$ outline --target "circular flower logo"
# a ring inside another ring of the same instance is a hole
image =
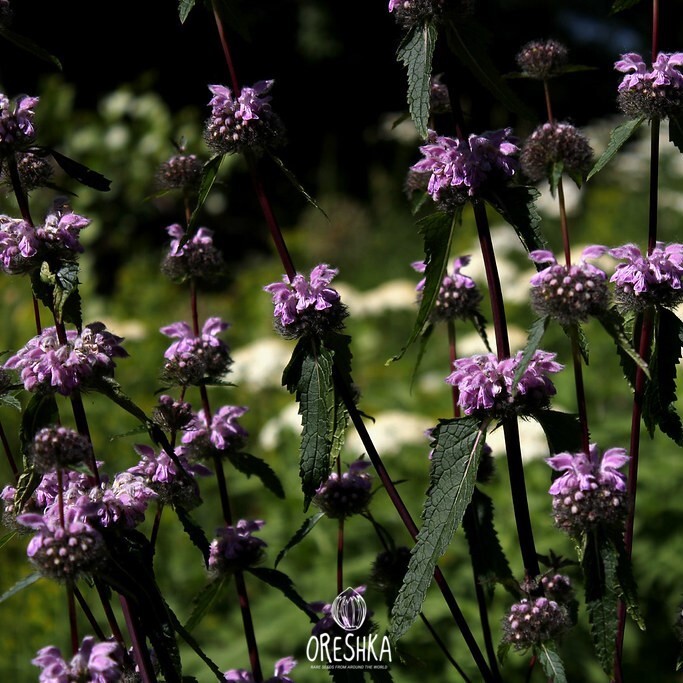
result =
[[[367,614],[367,607],[361,594],[354,589],[349,587],[337,596],[332,604],[331,614],[336,624],[343,629],[349,631],[354,631],[359,629],[364,622]]]

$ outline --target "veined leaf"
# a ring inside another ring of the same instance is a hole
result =
[[[424,329],[420,337],[416,359],[411,378],[410,389],[412,391],[420,365],[427,347],[428,342],[434,330],[434,324],[428,324]]]
[[[318,615],[300,595],[296,590],[292,581],[288,576],[279,570],[262,567],[248,567],[247,571],[257,578],[282,592],[284,596],[303,612],[305,613],[312,623],[317,623],[319,619]]]
[[[15,395],[9,394],[0,394],[0,405],[4,405],[15,409],[19,411],[21,410],[21,404],[19,400]]]
[[[512,226],[517,234],[526,250],[530,252],[539,249],[547,249],[547,242],[538,228],[541,218],[536,209],[535,202],[541,194],[535,188],[523,186],[514,186],[510,185],[497,192],[488,192],[484,198],[501,216],[504,220]]]
[[[624,320],[618,311],[613,307],[596,317],[620,349],[649,377],[650,373],[648,366],[640,356],[632,344],[631,340],[624,327]]]
[[[349,421],[349,414],[345,403],[337,386],[337,382],[344,382],[347,387],[351,387],[353,383],[352,376],[352,355],[350,347],[351,337],[347,335],[334,332],[326,335],[323,343],[333,354],[334,403],[331,415],[330,433],[331,439],[330,462],[333,463],[340,455],[344,445]]]
[[[236,469],[249,477],[253,475],[259,478],[265,487],[267,488],[279,498],[284,499],[285,495],[280,480],[277,475],[267,463],[262,459],[247,453],[241,452],[239,453],[229,453],[228,458]]]
[[[539,347],[543,337],[548,327],[550,319],[547,315],[536,320],[532,325],[529,331],[527,343],[525,347],[520,361],[513,376],[512,391],[513,397],[516,392],[517,385]]]
[[[179,0],[179,7],[178,7],[180,22],[184,23],[195,5],[195,0]]]
[[[274,565],[275,569],[290,550],[301,542],[312,530],[325,515],[324,513],[320,512],[306,519],[301,526],[278,554],[275,561]]]
[[[269,152],[268,154],[290,182],[314,208],[316,208],[329,222],[330,218],[313,197],[309,194],[298,180],[294,174],[284,163],[279,157]]]
[[[113,377],[105,376],[98,376],[95,380],[90,382],[88,388],[103,394],[127,412],[132,415],[145,425],[150,426],[151,422],[142,409],[129,398],[123,391],[118,383]]]
[[[428,130],[427,126],[430,113],[430,83],[432,67],[432,60],[437,38],[437,29],[432,23],[426,22],[412,28],[399,47],[397,57],[407,69],[408,81],[407,99],[410,113],[420,138],[426,139]]]
[[[190,633],[203,619],[211,605],[214,601],[225,583],[225,576],[213,580],[204,587],[193,599],[193,609],[189,618],[184,627]]]
[[[41,578],[41,575],[38,571],[17,582],[0,596],[0,603],[4,602],[25,588],[31,585]]]
[[[442,420],[434,431],[435,445],[431,461],[430,484],[422,514],[423,522],[412,552],[407,572],[392,611],[391,638],[396,641],[405,633],[420,613],[428,589],[431,583],[437,562],[445,552],[472,498],[479,460],[485,440],[485,426],[476,418],[467,417],[446,421]]]
[[[620,591],[620,597],[626,607],[628,613],[641,630],[645,631],[645,624],[639,608],[637,590],[637,586],[633,575],[631,559],[626,551],[623,536],[615,534],[611,539],[615,547],[618,557],[618,562],[616,572],[616,576]]]
[[[618,126],[611,132],[609,142],[607,147],[601,156],[597,161],[587,176],[586,180],[589,180],[606,166],[622,147],[645,121],[647,117],[644,115],[636,119],[630,120]]]
[[[426,257],[425,284],[416,320],[410,337],[399,353],[388,361],[388,363],[398,360],[404,355],[409,346],[417,340],[423,333],[440,288],[450,253],[455,224],[459,222],[462,214],[462,208],[451,216],[445,213],[438,212],[422,219],[418,222],[420,234],[424,237],[424,248]]]
[[[59,321],[72,322],[80,329],[82,325],[81,314],[80,297],[78,289],[79,281],[78,277],[79,273],[79,266],[77,262],[64,262],[55,274],[55,281],[53,293],[53,310],[56,317]]]
[[[224,675],[216,664],[206,654],[192,635],[180,622],[175,614],[169,609],[170,616],[173,627],[177,633],[207,666],[216,677],[219,682],[224,683],[225,679]]]
[[[578,415],[551,410],[539,410],[532,416],[541,426],[546,436],[550,452],[554,454],[562,452],[576,452],[582,449],[580,423]]]
[[[46,148],[57,164],[72,178],[86,186],[96,190],[105,192],[110,190],[111,180],[99,173],[51,148]]]
[[[480,337],[485,347],[489,353],[493,353],[488,339],[486,328],[487,320],[480,312],[476,311],[471,314],[470,318],[477,333]]]
[[[563,663],[553,644],[549,642],[538,645],[535,649],[536,653],[549,682],[556,683],[567,683],[566,675]]]
[[[192,542],[200,551],[203,557],[205,566],[208,567],[208,563],[210,548],[210,544],[203,530],[191,517],[187,510],[180,506],[174,506],[174,509],[185,531]]]
[[[201,211],[206,200],[216,180],[220,167],[225,155],[218,154],[205,163],[203,168],[201,181],[198,193],[196,206],[193,211],[184,236],[180,242],[181,248],[195,232]]]

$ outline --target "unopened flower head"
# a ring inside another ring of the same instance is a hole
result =
[[[593,159],[593,151],[586,137],[574,126],[565,122],[546,123],[536,128],[523,145],[520,157],[521,169],[528,178],[534,182],[550,179],[553,175],[558,164],[562,165],[563,171],[580,184],[592,167]]]
[[[34,109],[38,102],[38,97],[21,96],[11,101],[5,95],[0,93],[0,157],[4,157],[25,149],[34,141],[36,134],[34,126]]]
[[[365,460],[357,460],[349,465],[348,471],[340,475],[336,472],[332,472],[327,479],[317,490],[313,501],[329,518],[343,518],[363,512],[367,507],[371,498],[371,476],[365,470],[370,466],[370,462]]]
[[[136,445],[135,449],[140,457],[139,463],[128,469],[129,473],[142,477],[146,485],[155,492],[161,502],[174,505],[179,505],[186,509],[195,508],[201,501],[198,487],[195,477],[211,475],[211,471],[200,463],[189,463],[184,447],[175,448],[175,459],[171,458],[163,449],[157,454],[154,449],[146,445]]]
[[[46,514],[28,513],[17,516],[17,523],[37,531],[27,546],[27,556],[41,574],[47,577],[60,580],[72,580],[85,573],[90,573],[106,560],[106,551],[103,539],[99,531],[79,519],[77,508],[67,507],[64,513],[64,525],[57,514]]]
[[[29,449],[30,459],[35,469],[40,472],[46,472],[63,469],[83,463],[89,463],[92,457],[92,446],[88,438],[69,428],[57,425],[43,428],[37,432]]]
[[[333,278],[338,274],[338,270],[326,264],[320,264],[311,271],[309,278],[301,274],[296,274],[292,281],[285,275],[282,282],[271,283],[263,289],[272,295],[276,329],[287,338],[296,338],[311,333],[322,336],[327,332],[341,329],[347,313],[346,308],[341,302],[339,293],[329,285]]]
[[[39,683],[118,683],[121,679],[124,654],[122,647],[114,641],[97,642],[93,636],[85,636],[77,653],[68,662],[64,659],[60,649],[54,646],[45,647],[38,651],[36,656],[31,663],[42,669],[39,678]]]
[[[577,264],[567,265],[558,263],[552,252],[545,250],[536,250],[528,254],[532,261],[541,264],[546,263],[551,264],[531,278],[531,303],[534,310],[541,316],[549,316],[564,325],[585,321],[591,316],[599,315],[606,310],[609,302],[609,294],[606,274],[600,269],[585,261],[586,258],[597,257],[604,253],[604,247],[587,247],[582,254],[582,258]]]
[[[563,44],[555,40],[538,40],[527,43],[516,56],[516,60],[521,72],[528,77],[540,80],[546,80],[561,73],[568,61],[568,50]]]
[[[17,154],[17,169],[22,188],[25,192],[29,192],[36,188],[49,186],[52,182],[53,174],[53,167],[48,159],[33,152],[28,151]],[[11,186],[11,179],[9,171],[6,164],[2,168],[2,182]]]
[[[239,520],[236,525],[222,528],[217,530],[217,537],[211,542],[208,565],[210,570],[218,575],[223,575],[258,564],[263,559],[264,553],[263,549],[267,544],[261,539],[252,535],[261,529],[266,523],[260,520]]]
[[[441,82],[442,73],[430,78],[430,113],[433,115],[447,113],[451,111],[451,105],[449,91],[447,85]]]
[[[398,24],[406,28],[411,28],[417,25],[421,25],[428,21],[438,20],[447,12],[455,17],[463,18],[471,14],[473,7],[473,0],[389,0],[388,7],[389,12],[393,14]]]
[[[458,387],[459,391],[458,403],[466,415],[490,415],[494,417],[504,417],[513,414],[526,414],[547,407],[550,397],[555,394],[556,390],[548,375],[559,372],[565,367],[555,361],[556,354],[537,349],[514,388],[513,380],[523,355],[521,351],[511,358],[500,360],[492,353],[457,359],[453,365],[455,371],[445,379],[448,383]]]
[[[22,381],[27,391],[57,392],[64,395],[68,395],[98,376],[111,375],[115,366],[114,358],[128,355],[120,345],[122,338],[109,332],[102,323],[97,322],[86,326],[80,335],[74,330],[66,330],[66,341],[61,342],[54,327],[45,328],[14,355],[5,362],[4,368],[20,371]]]
[[[274,674],[271,678],[266,679],[264,683],[294,683],[293,679],[288,675],[297,666],[297,661],[292,657],[286,657],[277,661],[274,668]],[[231,683],[256,683],[252,673],[246,670],[232,669],[224,673],[224,680]]]
[[[545,597],[525,598],[512,605],[507,615],[503,621],[504,641],[510,643],[517,650],[524,650],[557,638],[570,628],[571,623],[567,609],[556,602]]]
[[[221,457],[240,451],[243,447],[248,434],[247,430],[242,427],[238,421],[247,411],[248,407],[227,405],[221,407],[211,418],[209,425],[204,410],[200,410],[189,424],[182,438],[182,442],[186,447],[186,452],[194,459],[211,459],[216,456]]]
[[[166,431],[175,432],[186,428],[193,418],[192,407],[188,402],[175,400],[170,395],[160,395],[157,406],[152,410],[152,418],[154,422]]]
[[[511,127],[501,130],[486,132],[479,135],[472,134],[465,140],[442,136],[430,131],[427,144],[419,148],[424,158],[413,165],[412,170],[422,173],[430,173],[427,190],[433,200],[447,209],[463,204],[468,198],[482,194],[486,189],[506,181],[516,173],[518,166],[518,151],[517,140],[512,134]]]
[[[185,236],[185,229],[177,223],[166,227],[167,232],[172,239],[169,250],[164,259],[161,266],[162,273],[174,280],[181,282],[189,278],[209,282],[215,281],[224,272],[225,266],[222,254],[215,246],[213,240],[213,231],[201,226],[181,247],[181,243]]]
[[[196,155],[180,153],[171,157],[159,167],[156,178],[158,186],[164,189],[178,189],[188,192],[196,191],[199,187],[201,182],[203,169],[203,163]]]
[[[552,573],[543,576],[540,582],[545,596],[550,599],[555,601],[560,604],[566,604],[570,602],[574,596],[574,592],[570,578],[565,575],[557,573]]]
[[[657,242],[651,253],[645,254],[633,243],[604,251],[615,258],[624,260],[616,268],[611,280],[615,286],[615,298],[624,309],[639,311],[656,304],[667,307],[673,307],[683,301],[683,244],[676,243],[668,244]]]
[[[580,537],[582,533],[597,526],[604,526],[618,529],[623,522],[626,511],[626,476],[618,470],[630,459],[623,448],[610,448],[602,454],[596,444],[590,444],[589,453],[579,452],[575,453],[563,452],[546,459],[551,468],[562,474],[551,485],[549,492],[553,497],[553,509],[556,525],[574,538]]]
[[[269,93],[273,85],[274,80],[258,81],[251,87],[243,87],[237,97],[229,87],[221,85],[209,85],[213,96],[209,103],[212,108],[211,116],[206,123],[205,132],[205,139],[210,148],[219,153],[230,153],[248,151],[258,153],[281,144],[284,130],[281,120],[272,110],[270,105],[271,97]]]
[[[217,336],[230,326],[217,317],[211,317],[206,320],[199,335],[195,336],[189,325],[184,322],[176,322],[159,330],[165,335],[178,340],[171,344],[164,354],[166,361],[164,366],[163,375],[166,380],[185,386],[200,384],[204,382],[219,379],[227,373],[232,362],[227,345]]]
[[[392,605],[401,587],[408,568],[411,553],[409,548],[405,546],[399,546],[379,553],[372,565],[371,577],[370,582],[383,593],[388,605]]]
[[[679,113],[683,105],[683,74],[681,70],[683,63],[683,53],[664,53],[660,52],[649,70],[640,54],[634,53],[621,54],[621,59],[615,63],[615,69],[625,75],[618,87],[618,104],[624,113],[633,119],[642,116],[651,117],[655,116],[664,118]]]
[[[470,318],[477,310],[482,296],[474,280],[460,272],[470,261],[470,256],[464,256],[454,259],[452,269],[445,272],[430,318],[435,322]],[[423,262],[415,262],[411,265],[418,273],[424,273],[427,265]],[[424,277],[415,287],[421,301],[426,281]]]

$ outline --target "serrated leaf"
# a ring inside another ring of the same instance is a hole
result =
[[[330,435],[331,439],[330,462],[334,462],[340,456],[345,442],[349,419],[348,410],[336,383],[341,380],[347,387],[353,386],[352,373],[352,355],[350,347],[351,337],[340,333],[329,333],[325,336],[324,344],[333,354],[334,405],[331,415]]]
[[[110,190],[111,181],[101,174],[51,148],[44,148],[53,158],[58,165],[72,178],[76,180],[81,184],[96,190],[105,192]]]
[[[628,554],[625,547],[623,536],[614,534],[611,539],[615,547],[618,557],[618,562],[616,572],[617,581],[619,586],[620,594],[620,598],[626,607],[628,613],[641,630],[645,631],[645,624],[639,608],[637,590],[637,585],[633,575],[631,559]]]
[[[313,197],[309,194],[298,180],[294,174],[284,163],[280,158],[268,151],[269,156],[276,164],[290,182],[301,195],[329,221],[329,217]]]
[[[391,637],[395,642],[407,631],[419,614],[439,559],[445,552],[472,498],[479,460],[485,440],[485,427],[477,418],[466,417],[447,421],[442,420],[433,432],[435,443],[431,462],[430,483],[422,514],[423,523],[412,551],[408,569],[392,610]]]
[[[624,327],[624,320],[615,307],[611,307],[596,317],[603,327],[625,354],[629,356],[634,363],[645,373],[646,377],[650,378],[650,370],[646,362],[641,357],[633,346],[631,340]]]
[[[33,440],[36,433],[42,428],[59,422],[59,411],[54,394],[43,393],[45,394],[33,394],[26,407],[22,416],[20,431],[20,439],[22,452],[26,453],[29,445]]]
[[[534,120],[534,115],[507,84],[491,60],[489,46],[491,42],[491,34],[478,22],[472,19],[464,20],[459,18],[457,22],[450,22],[447,28],[447,39],[450,48],[462,63],[489,92],[504,105],[507,110],[515,112],[526,120]]]
[[[616,550],[604,533],[598,529],[589,531],[586,535],[586,540],[582,562],[585,586],[585,600],[591,628],[591,634],[597,657],[605,673],[611,675],[614,663],[615,641],[617,630],[617,607],[618,603],[616,577],[618,559]]]
[[[52,309],[58,321],[63,322],[73,322],[80,329],[82,322],[80,319],[80,297],[76,308],[72,306],[69,310],[78,312],[78,320],[72,320],[70,315],[64,316],[65,308],[71,296],[78,296],[79,274],[79,267],[77,262],[70,262],[68,261],[63,263],[54,275],[53,304]]]
[[[485,347],[489,353],[493,353],[488,339],[486,328],[487,320],[480,312],[476,311],[471,314],[470,318],[477,333],[480,337]]]
[[[511,648],[511,643],[507,641],[503,640],[499,644],[497,648],[497,657],[501,664],[503,664]]]
[[[514,578],[507,559],[498,538],[494,523],[494,512],[492,499],[475,486],[472,500],[463,519],[463,527],[469,546],[473,569],[477,580],[485,589],[490,600],[493,596],[495,583],[499,582],[506,586],[510,585]]]
[[[20,411],[21,409],[21,403],[17,397],[11,394],[0,394],[0,404],[8,406]]]
[[[127,412],[135,417],[145,425],[149,425],[150,421],[142,409],[136,404],[124,393],[119,384],[113,377],[105,376],[99,376],[89,381],[88,388],[106,396]]]
[[[641,0],[615,0],[610,10],[610,15],[630,8],[640,3]]]
[[[267,463],[262,459],[247,453],[242,452],[238,453],[228,453],[228,458],[234,467],[239,471],[249,477],[253,475],[259,478],[265,487],[273,493],[279,498],[284,499],[285,495],[280,481],[277,475]]]
[[[276,569],[278,565],[290,550],[301,542],[312,530],[325,515],[324,513],[320,512],[307,518],[278,554],[274,562],[274,566]]]
[[[539,191],[531,187],[509,185],[495,192],[488,191],[484,198],[504,220],[514,228],[524,247],[529,252],[539,249],[547,249],[547,243],[539,229],[541,218],[535,206],[535,202],[540,195]]]
[[[5,26],[0,24],[0,36],[13,44],[17,47],[35,56],[44,61],[54,64],[59,70],[63,70],[59,59],[45,50],[30,39],[14,32]]]
[[[179,0],[179,4],[178,9],[180,22],[184,23],[195,5],[195,0]]]
[[[428,121],[430,113],[430,84],[432,68],[432,60],[437,38],[437,29],[432,23],[426,22],[421,25],[415,25],[410,31],[402,42],[397,53],[397,59],[404,64],[407,70],[408,81],[407,98],[410,114],[420,137],[426,139],[428,131]]]
[[[550,643],[542,643],[534,648],[540,663],[548,679],[549,683],[567,683],[566,675],[563,663],[558,653]]]
[[[577,344],[579,351],[584,362],[588,367],[589,363],[589,349],[588,340],[580,324],[578,323],[574,323],[572,324],[561,324],[562,328],[572,344]]]
[[[660,307],[656,313],[654,342],[650,365],[650,378],[646,385],[643,404],[643,419],[652,437],[657,426],[676,443],[683,446],[683,425],[675,407],[677,399],[676,388],[676,372],[681,356],[681,346],[683,342],[683,324],[672,311]]]
[[[552,410],[539,410],[532,416],[541,426],[548,442],[550,452],[554,454],[564,452],[576,452],[582,449],[581,436],[581,427],[578,415]]]
[[[456,223],[460,220],[462,209],[451,216],[445,213],[438,212],[422,219],[418,222],[419,230],[424,239],[425,261],[426,265],[425,276],[425,284],[420,305],[411,335],[399,354],[390,359],[387,364],[400,359],[423,332],[439,291],[450,254],[453,235]]]
[[[225,678],[224,674],[214,662],[209,658],[189,631],[182,625],[173,611],[169,609],[171,621],[176,632],[207,666],[221,683],[225,683]]]
[[[35,572],[16,583],[4,593],[0,597],[0,603],[4,602],[18,593],[25,588],[31,585],[41,578],[41,574],[39,572]]]
[[[606,166],[622,147],[645,121],[647,117],[644,115],[636,119],[630,120],[618,126],[611,132],[609,142],[605,150],[588,174],[586,180],[589,180]]]
[[[532,323],[527,336],[527,343],[522,354],[520,361],[513,376],[512,389],[513,396],[516,394],[517,384],[525,372],[534,355],[538,349],[550,322],[548,315],[538,319]]]
[[[277,589],[307,616],[312,623],[317,623],[319,619],[318,615],[300,595],[296,590],[292,581],[288,576],[279,570],[262,567],[248,567],[247,571],[260,580]]]
[[[180,248],[193,235],[197,226],[202,208],[216,180],[220,167],[225,155],[219,153],[204,164],[202,172],[202,177],[197,197],[197,202],[190,219],[184,235],[180,242]]]
[[[417,374],[426,350],[428,342],[431,337],[434,330],[434,324],[427,324],[419,338],[419,341],[415,363],[411,377],[410,387],[411,393],[417,376]]]
[[[217,597],[225,583],[225,576],[215,579],[206,585],[192,600],[193,608],[190,616],[184,627],[189,632],[193,631],[202,620]]]
[[[184,530],[192,542],[200,551],[203,557],[205,566],[208,567],[208,563],[210,548],[210,544],[203,529],[193,520],[187,510],[180,506],[174,506],[174,509],[182,525]]]

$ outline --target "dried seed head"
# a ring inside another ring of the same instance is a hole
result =
[[[540,80],[545,80],[558,74],[566,66],[568,59],[568,50],[564,45],[557,41],[551,39],[543,41],[541,40],[528,42],[520,51],[516,57],[517,64],[523,73],[529,77]]]
[[[185,191],[193,191],[198,189],[201,182],[203,167],[202,161],[195,154],[179,154],[170,158],[159,167],[156,178],[157,184],[161,189],[179,189]]]

